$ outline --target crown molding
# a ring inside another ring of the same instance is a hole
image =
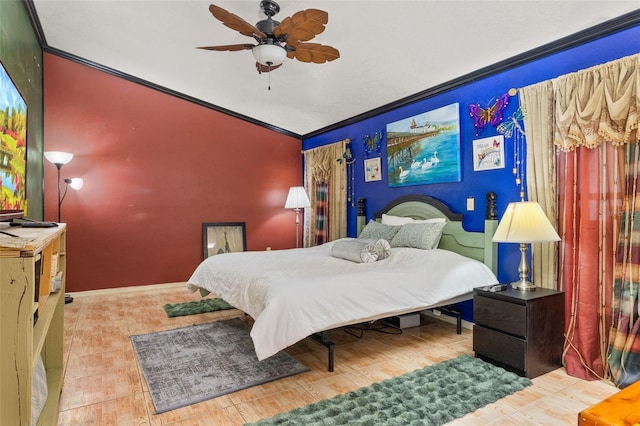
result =
[[[267,123],[164,87],[77,56],[61,50],[48,46],[39,18],[32,0],[23,0],[29,14],[33,28],[44,52],[50,53],[112,75],[159,91],[262,127],[289,136],[303,140],[312,137],[356,123],[418,101],[426,99],[456,88],[507,70],[612,34],[640,24],[640,9],[628,13],[539,47],[509,58],[433,87],[325,127],[303,135],[298,134]]]
[[[541,46],[509,58],[433,87],[347,119],[309,133],[302,136],[303,140],[312,137],[356,123],[418,101],[423,100],[507,70],[536,60],[586,43],[640,24],[640,8],[629,13]]]

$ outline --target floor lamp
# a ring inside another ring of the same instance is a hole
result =
[[[305,190],[303,186],[298,186],[294,187],[291,187],[288,194],[285,205],[285,208],[292,208],[296,213],[296,217],[295,221],[296,227],[296,248],[300,247],[299,246],[299,225],[300,221],[299,217],[299,213],[302,208],[310,207],[311,204]]]
[[[67,152],[57,151],[48,151],[43,153],[47,160],[55,165],[57,169],[57,183],[58,205],[58,218],[57,223],[61,222],[61,203],[60,182],[60,178],[61,168],[72,160],[73,154]]]
[[[64,179],[65,185],[65,190],[63,195],[61,197],[60,184],[60,180],[61,168],[73,159],[73,154],[60,151],[46,151],[44,154],[45,158],[56,166],[57,171],[58,218],[57,223],[61,222],[61,206],[69,186],[73,189],[78,190],[83,186],[83,179],[79,178]],[[69,295],[65,295],[65,304],[73,302],[73,297]]]

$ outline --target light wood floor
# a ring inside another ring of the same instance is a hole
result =
[[[74,302],[65,306],[65,372],[58,425],[241,425],[348,391],[466,353],[472,355],[472,332],[464,328],[462,336],[455,334],[455,325],[427,318],[426,324],[393,336],[368,331],[361,340],[340,331],[331,336],[337,343],[335,373],[326,372],[326,349],[315,342],[306,340],[287,350],[312,371],[161,414],[155,415],[149,392],[133,351],[130,336],[243,315],[236,310],[168,319],[162,307],[166,304],[199,299],[199,295],[188,293],[183,284],[76,294]],[[532,380],[535,385],[450,423],[454,425],[576,425],[579,411],[618,391],[613,386],[600,382],[586,382],[567,375],[562,368]]]

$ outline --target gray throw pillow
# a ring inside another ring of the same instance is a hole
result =
[[[372,263],[378,260],[378,249],[374,242],[370,242],[356,239],[342,239],[335,242],[331,250],[331,255],[334,257],[343,259],[358,263]]]
[[[370,220],[369,222],[358,237],[359,238],[384,239],[390,242],[394,237],[399,230],[400,230],[401,226],[386,225],[379,223],[374,220]]]
[[[359,238],[355,241],[367,242],[366,243],[374,245],[378,256],[377,260],[382,260],[386,258],[390,255],[391,251],[391,246],[389,241],[385,239],[381,238],[375,239],[367,239]]]
[[[437,248],[442,234],[442,231],[446,223],[442,222],[443,223],[411,223],[403,225],[391,241],[391,247],[409,247],[429,250]]]

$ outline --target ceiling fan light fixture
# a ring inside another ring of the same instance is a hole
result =
[[[254,57],[257,62],[261,64],[266,66],[270,66],[274,67],[280,65],[284,62],[287,53],[285,49],[279,45],[273,44],[261,44],[252,48],[252,52]]]

